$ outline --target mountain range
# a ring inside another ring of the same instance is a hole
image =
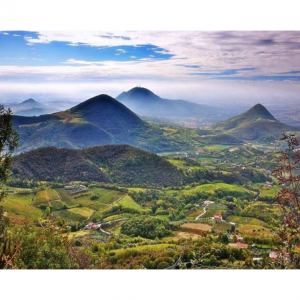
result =
[[[31,98],[28,99],[23,101],[19,103],[4,103],[2,104],[6,107],[10,107],[14,114],[16,114],[22,116],[38,116],[44,114],[52,113],[56,111],[55,108],[52,107],[39,102]]]
[[[55,113],[29,117],[13,115],[13,126],[19,132],[20,142],[19,153],[42,147],[52,146],[76,149],[107,144],[127,144],[157,153],[183,150],[187,145],[187,140],[182,134],[178,136],[166,134],[163,129],[156,125],[147,123],[122,103],[108,95],[102,94],[85,101],[67,110]],[[199,142],[207,143],[211,141],[218,144],[241,144],[245,141],[271,142],[279,138],[282,132],[293,131],[292,127],[280,122],[261,104],[257,104],[244,113],[217,124],[212,127],[207,137],[196,137]],[[176,101],[162,99],[150,91],[144,88],[135,88],[118,96],[125,102],[134,99],[131,95],[146,95],[143,99],[138,100],[142,107],[147,107],[148,103],[158,103],[157,110],[164,108],[170,114],[176,106]],[[32,98],[22,103],[22,107],[29,107],[36,104]],[[195,103],[194,115],[199,108],[203,114],[202,107]],[[186,108],[190,104],[183,103]]]
[[[172,141],[164,135],[162,130],[141,120],[139,117],[125,106],[110,96],[102,94],[87,100],[65,111],[36,117],[13,116],[13,122],[14,128],[18,131],[20,138],[20,146],[17,152],[23,152],[41,147],[54,146],[59,147],[80,149],[86,147],[107,144],[128,144],[149,150],[154,152],[167,151],[176,149],[176,141]]]

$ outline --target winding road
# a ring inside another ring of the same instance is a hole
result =
[[[206,213],[206,210],[207,206],[208,206],[214,202],[210,202],[212,203],[205,205],[205,206],[202,213],[195,218],[195,221],[197,221],[200,217]]]

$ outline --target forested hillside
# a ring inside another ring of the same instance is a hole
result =
[[[41,180],[62,182],[77,181],[88,181],[109,182],[128,185],[153,185],[161,186],[180,185],[184,182],[184,177],[183,173],[165,159],[154,154],[143,150],[126,145],[107,145],[103,146],[93,147],[81,150],[67,149],[63,149],[52,147],[36,149],[26,153],[21,154],[15,157],[12,169],[14,174],[17,178],[31,180]]]

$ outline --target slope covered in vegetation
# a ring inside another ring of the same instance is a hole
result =
[[[151,185],[160,186],[181,185],[184,179],[183,174],[174,166],[166,160],[155,154],[136,148],[126,145],[106,145],[95,147],[87,148],[83,150],[63,149],[52,147],[38,149],[19,155],[15,157],[12,169],[15,176],[21,179],[55,181],[61,182],[78,181],[87,181],[110,182],[128,185]]]

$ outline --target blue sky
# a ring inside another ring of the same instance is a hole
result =
[[[18,66],[54,66],[59,65],[62,63],[68,64],[67,61],[71,59],[79,61],[95,61],[99,62],[104,61],[134,61],[147,58],[159,60],[161,59],[166,60],[172,57],[172,54],[164,53],[160,53],[158,52],[165,50],[157,46],[149,44],[129,46],[128,45],[112,46],[100,46],[96,47],[80,43],[73,45],[68,42],[60,41],[52,41],[48,43],[31,43],[27,41],[30,39],[38,39],[38,32],[10,31],[8,32],[3,32],[0,35],[0,66],[7,66],[13,65]],[[111,38],[125,41],[129,38],[119,36]],[[109,36],[102,35],[103,38],[108,38]]]
[[[45,93],[53,89],[55,83],[62,91],[64,85],[76,84],[86,90],[91,89],[92,84],[104,87],[104,91],[112,92],[113,96],[140,83],[147,87],[157,87],[159,91],[168,86],[169,94],[169,98],[184,95],[184,89],[191,89],[187,97],[196,101],[206,90],[210,90],[212,85],[225,87],[229,90],[234,86],[242,90],[245,82],[254,84],[258,82],[262,82],[271,89],[272,83],[277,88],[282,87],[279,92],[283,95],[287,86],[294,82],[293,91],[300,81],[300,31],[283,31],[214,31],[210,32],[200,31],[137,31],[115,32],[83,31],[0,31],[0,81],[6,84],[0,91],[7,95],[13,91],[13,85],[17,83],[19,92],[29,91],[31,86],[35,92]],[[182,91],[177,94],[180,85]],[[167,92],[163,96],[168,97]],[[22,90],[21,86],[27,88]]]

